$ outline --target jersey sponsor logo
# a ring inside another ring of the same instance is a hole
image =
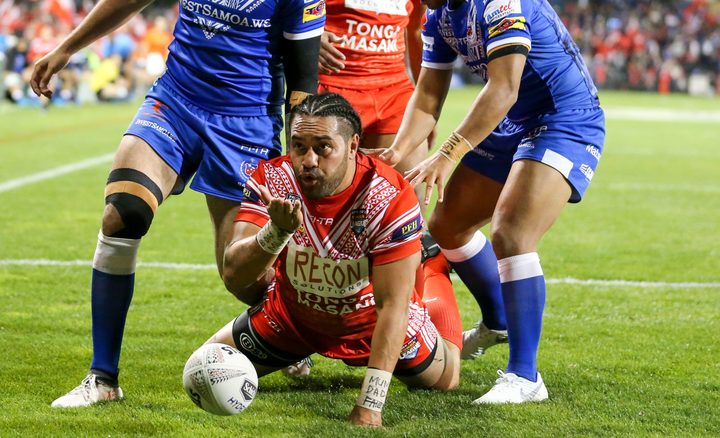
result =
[[[369,52],[374,52],[393,53],[398,51],[398,36],[403,30],[400,26],[394,25],[387,25],[371,24],[366,22],[350,19],[346,19],[347,27],[347,31],[342,40],[341,46],[353,50]]]
[[[422,217],[418,216],[413,219],[400,226],[392,233],[391,238],[392,241],[401,241],[412,235],[417,233],[421,229],[421,225]]]
[[[345,315],[375,305],[374,296],[372,292],[363,295],[359,297],[353,296],[342,298],[336,298],[324,296],[308,292],[298,291],[298,304],[302,304],[311,308],[316,311],[336,315]]]
[[[435,41],[434,42],[434,37],[423,35],[421,37],[423,44],[423,51],[430,52],[434,51],[433,50]]]
[[[345,7],[351,9],[367,11],[378,13],[383,13],[391,15],[407,16],[407,0],[345,0]]]
[[[369,265],[367,257],[347,260],[335,260],[331,258],[319,256],[310,248],[296,246],[291,244],[288,248],[286,263],[286,275],[291,285],[299,291],[311,293],[324,297],[333,297],[338,298],[350,297],[369,285]]]
[[[524,17],[514,17],[512,18],[505,18],[498,24],[489,28],[488,33],[488,38],[493,38],[507,31],[512,29],[525,30],[525,23],[526,21]]]
[[[226,31],[230,29],[229,25],[222,27],[218,27],[214,21],[209,20],[208,18],[236,26],[251,28],[270,28],[270,18],[251,18],[244,15],[253,11],[249,8],[243,8],[241,4],[239,8],[230,11],[213,5],[191,0],[181,0],[180,4],[183,9],[191,13],[202,16],[192,20],[202,28],[207,38],[210,39],[219,31]],[[219,6],[229,7],[222,2],[214,1]],[[243,16],[235,12],[243,12]],[[259,0],[259,4],[265,2]]]
[[[305,7],[303,11],[303,23],[307,23],[324,17],[326,12],[326,0],[321,0]]]
[[[522,13],[521,2],[520,0],[493,0],[486,6],[484,14],[484,21],[489,24],[490,24],[506,17],[511,14],[518,14]]]

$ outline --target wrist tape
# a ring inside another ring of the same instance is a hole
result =
[[[292,237],[293,233],[281,229],[270,221],[268,221],[260,230],[256,236],[256,240],[259,246],[265,251],[271,254],[279,254],[287,244]]]
[[[453,132],[449,138],[443,143],[439,151],[444,156],[453,162],[458,162],[463,156],[474,148],[467,139],[456,132]]]
[[[392,376],[391,372],[386,371],[374,368],[367,368],[365,376],[359,396],[356,402],[357,406],[369,409],[380,413],[385,403],[385,401]]]

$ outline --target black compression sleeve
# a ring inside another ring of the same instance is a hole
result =
[[[296,92],[311,94],[316,94],[318,85],[318,59],[320,44],[320,36],[312,38],[299,40],[289,40],[285,39],[283,42],[283,60],[286,83],[286,113],[289,112],[292,93]]]

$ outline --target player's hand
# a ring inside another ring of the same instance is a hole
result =
[[[371,149],[365,148],[360,148],[360,151],[366,155],[375,157],[386,164],[394,167],[396,165],[401,161],[402,157],[398,152],[390,148],[375,148]]]
[[[54,75],[66,66],[72,54],[56,48],[52,51],[35,62],[32,74],[30,80],[30,85],[34,93],[39,96],[41,95],[51,99],[53,92],[48,86],[53,75]]]
[[[355,405],[349,417],[349,420],[353,425],[367,427],[382,427],[382,420],[381,413],[365,408]]]
[[[337,49],[333,44],[340,44],[344,39],[332,33],[325,31],[321,37],[321,43],[318,63],[320,72],[326,74],[337,73],[346,67],[343,62],[346,58],[344,54]]]
[[[429,204],[433,188],[436,184],[438,191],[438,202],[443,202],[444,188],[445,182],[455,165],[452,161],[440,153],[436,152],[411,170],[405,173],[405,178],[409,180],[412,185],[416,186],[421,183],[425,182],[426,186],[424,202],[425,206]]]
[[[273,223],[282,230],[289,232],[294,232],[302,223],[302,216],[301,201],[298,199],[285,199],[272,196],[266,187],[262,186],[258,186],[262,200],[266,206],[270,217]]]

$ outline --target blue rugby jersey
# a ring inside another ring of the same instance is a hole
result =
[[[325,20],[325,0],[179,0],[180,15],[174,30],[174,40],[169,47],[170,53],[167,62],[167,70],[161,80],[197,106],[219,114],[240,115],[261,115],[271,112],[281,112],[284,99],[284,82],[280,46],[282,39],[297,40],[312,38],[322,34]]]
[[[449,70],[459,54],[470,70],[486,80],[488,55],[498,48],[509,45],[520,44],[530,49],[523,73],[517,101],[506,117],[513,121],[520,121],[543,114],[566,109],[594,108],[598,106],[597,90],[589,74],[578,48],[555,12],[546,0],[468,0],[453,11],[446,5],[436,10],[427,10],[423,30],[423,67]]]

